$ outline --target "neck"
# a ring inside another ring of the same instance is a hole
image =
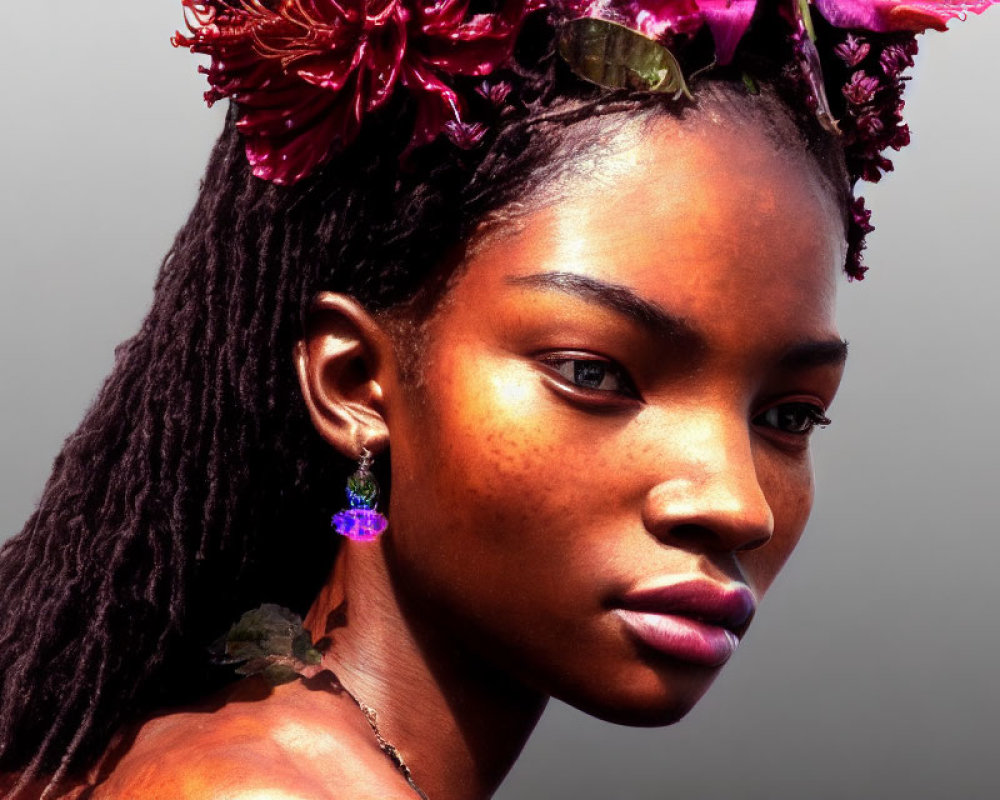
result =
[[[460,647],[431,621],[424,625],[420,613],[408,613],[398,591],[394,589],[380,544],[344,541],[331,577],[309,611],[305,623],[315,640],[324,641],[324,665],[330,668],[358,701],[376,710],[380,735],[398,750],[417,785],[433,800],[482,800],[491,796],[514,763],[545,707],[547,697],[527,688]]]

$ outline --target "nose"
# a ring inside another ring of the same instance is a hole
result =
[[[662,540],[683,546],[724,551],[744,551],[761,547],[770,540],[774,532],[774,515],[760,484],[748,429],[744,423],[727,424],[724,420],[687,420],[680,436],[669,436],[669,454],[662,454],[661,464],[662,480],[652,487],[645,498],[643,520],[646,529]]]

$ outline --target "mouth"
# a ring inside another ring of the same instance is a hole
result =
[[[721,666],[733,655],[755,611],[756,603],[752,591],[742,583],[721,585],[705,579],[636,590],[625,595],[620,605],[612,610],[631,635],[645,645],[679,660],[707,667]]]

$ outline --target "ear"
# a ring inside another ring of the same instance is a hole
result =
[[[317,295],[307,320],[305,337],[295,344],[294,357],[301,389],[314,426],[324,438],[345,456],[356,460],[364,447],[377,454],[389,444],[383,393],[384,384],[395,369],[395,355],[391,340],[369,313],[353,299],[345,295],[326,292]]]

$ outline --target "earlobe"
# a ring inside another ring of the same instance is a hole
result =
[[[375,454],[388,445],[388,429],[385,417],[384,388],[395,367],[395,356],[391,340],[369,313],[353,299],[345,295],[326,292],[317,295],[307,320],[305,336],[295,344],[294,358],[301,389],[314,426],[326,440],[345,456],[356,460],[364,446]]]

